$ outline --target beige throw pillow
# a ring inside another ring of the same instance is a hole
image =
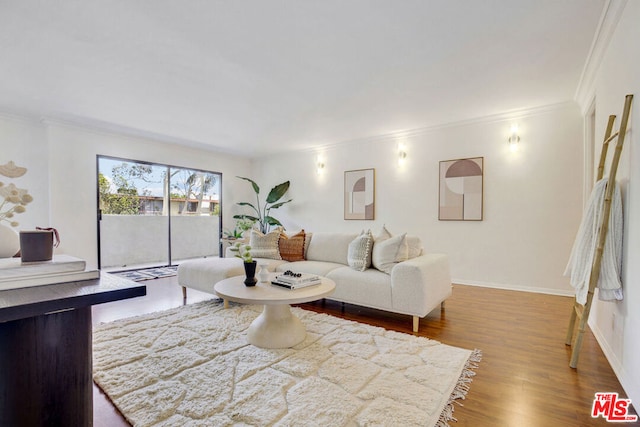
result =
[[[404,234],[381,240],[376,239],[374,243],[372,254],[372,263],[375,268],[388,274],[390,274],[393,267],[398,263],[408,259],[408,246],[406,240],[406,232]]]
[[[358,271],[363,271],[371,266],[371,261],[373,241],[372,231],[368,230],[364,231],[349,244],[348,249],[348,265],[352,268]]]
[[[252,257],[256,258],[281,259],[278,244],[280,236],[280,230],[275,230],[268,233],[266,235],[259,231],[251,229],[249,246]]]

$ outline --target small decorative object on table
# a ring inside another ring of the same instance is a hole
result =
[[[319,276],[312,274],[300,273],[292,272],[291,270],[287,270],[282,274],[278,275],[271,283],[278,286],[283,287],[290,289],[296,289],[320,284],[321,280]]]
[[[17,254],[19,247],[19,235],[12,229],[3,225],[1,221],[6,221],[12,227],[16,227],[20,224],[14,220],[14,216],[26,211],[26,205],[33,200],[32,196],[28,194],[27,190],[16,187],[13,183],[6,184],[0,180],[0,258],[11,257]],[[26,168],[17,166],[13,161],[9,161],[8,163],[0,166],[0,175],[10,178],[17,178],[22,176],[27,172]]]
[[[262,263],[260,264],[259,265],[260,269],[258,273],[259,278],[261,283],[266,283],[269,281],[269,277],[268,264],[266,263]]]
[[[53,248],[59,246],[60,240],[58,232],[55,228],[46,228],[36,227],[36,230],[20,231],[20,247],[21,259],[23,263],[51,261],[53,254]]]
[[[230,248],[231,251],[236,252],[235,256],[242,259],[243,261],[246,277],[244,284],[247,286],[253,286],[257,283],[257,279],[255,277],[256,266],[257,264],[255,260],[253,260],[250,250],[252,248],[248,245],[245,245],[238,241],[234,246]]]

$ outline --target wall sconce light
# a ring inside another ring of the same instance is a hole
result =
[[[318,175],[320,175],[325,167],[325,165],[320,156],[317,159],[316,166],[316,170]]]
[[[518,134],[518,126],[516,125],[512,125],[511,128],[511,134],[508,139],[509,146],[511,151],[517,151],[520,140],[520,136]]]
[[[407,155],[407,153],[403,144],[399,144],[398,147],[398,165],[401,166],[405,162]]]

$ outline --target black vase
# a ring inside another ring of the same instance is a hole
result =
[[[256,260],[251,262],[244,262],[244,266],[246,277],[244,284],[247,286],[255,286],[257,282],[257,280],[255,276],[255,273],[257,264]]]

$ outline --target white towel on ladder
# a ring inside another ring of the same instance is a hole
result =
[[[590,197],[579,228],[564,275],[570,277],[570,283],[576,290],[576,299],[579,304],[586,304],[592,265],[596,252],[598,229],[601,220],[605,194],[608,178],[604,178],[596,183]],[[611,205],[609,223],[597,286],[599,290],[599,299],[607,301],[622,300],[623,296],[620,276],[622,257],[623,217],[621,197],[617,184],[613,193]]]

